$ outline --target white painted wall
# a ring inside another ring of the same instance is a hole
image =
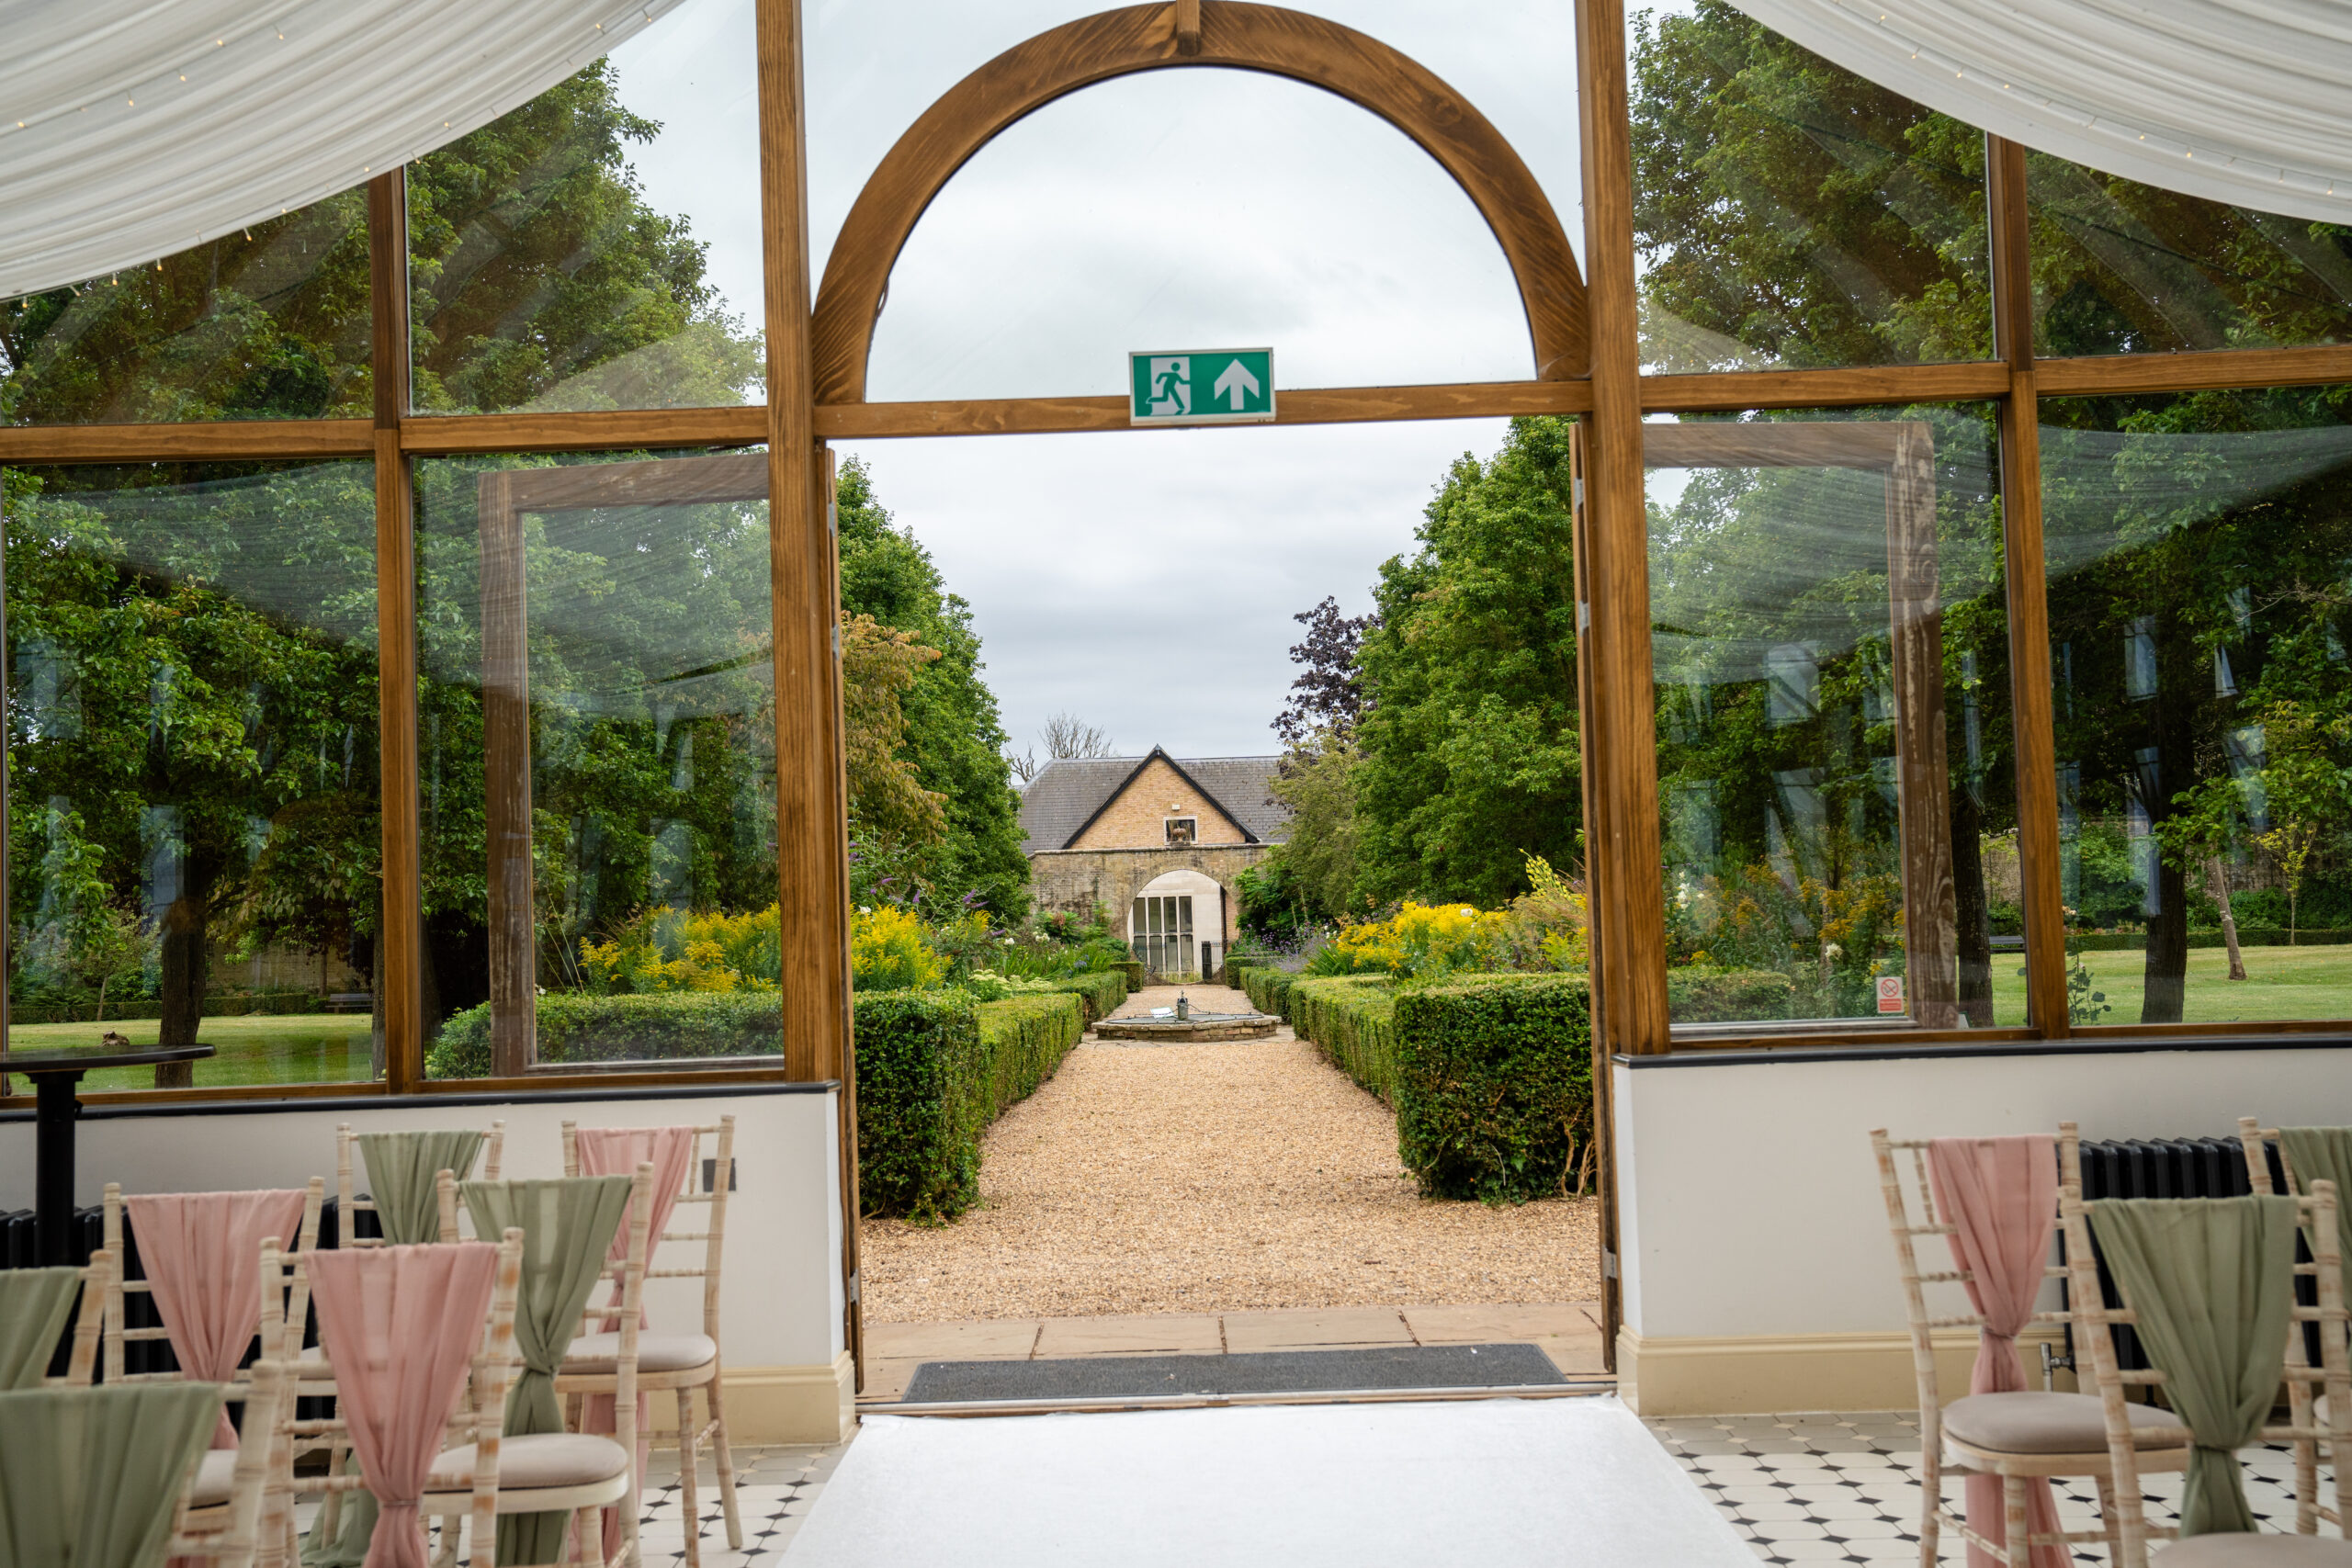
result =
[[[560,1122],[569,1118],[584,1126],[714,1125],[723,1112],[736,1115],[737,1187],[730,1196],[721,1297],[723,1343],[730,1369],[828,1365],[844,1347],[835,1092],[826,1091],[699,1098],[651,1097],[613,1100],[526,1100],[495,1105],[452,1105],[426,1096],[329,1109],[193,1114],[107,1116],[79,1124],[76,1202],[96,1205],[109,1179],[134,1192],[300,1187],[316,1174],[334,1191],[335,1125],[349,1121],[358,1131],[484,1126],[498,1117],[507,1122],[502,1174],[517,1178],[562,1176]],[[28,1118],[0,1122],[0,1203],[32,1206],[36,1131]],[[696,1280],[648,1281],[647,1306],[656,1325],[699,1326],[702,1284]],[[698,1231],[702,1221],[687,1210],[675,1228]]]
[[[2352,1047],[2266,1048],[2099,1053],[2057,1050],[2032,1055],[1743,1063],[1614,1069],[1616,1156],[1621,1209],[1622,1297],[1626,1325],[1645,1338],[1902,1332],[1905,1320],[1868,1134],[1880,1126],[1901,1137],[2055,1132],[2061,1119],[2078,1121],[2086,1139],[2231,1135],[2241,1114],[2267,1124],[2352,1125]]]

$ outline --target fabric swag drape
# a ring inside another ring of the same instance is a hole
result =
[[[73,1568],[152,1568],[162,1557],[184,1481],[204,1450],[221,1407],[221,1390],[213,1383],[190,1382],[76,1388],[43,1388],[0,1393],[0,1563],[71,1564]]]
[[[2334,1181],[2338,1192],[2339,1245],[2347,1286],[2346,1299],[2352,1302],[2352,1128],[2280,1128],[2279,1140],[2301,1194],[2308,1196],[2313,1180]]]
[[[81,1270],[71,1267],[0,1270],[0,1391],[39,1387],[51,1363],[65,1325],[78,1299]]]
[[[289,1251],[298,1240],[307,1194],[301,1190],[137,1195],[123,1200],[138,1253],[180,1370],[192,1380],[232,1382],[259,1328],[262,1304],[259,1252],[261,1242],[274,1236]],[[213,1448],[235,1448],[236,1430],[222,1410],[214,1429]]]
[[[2298,1206],[2290,1196],[2254,1196],[2202,1200],[2103,1200],[2087,1205],[2094,1235],[2128,1305],[2137,1314],[2137,1333],[2152,1363],[2166,1375],[2165,1394],[2193,1437],[2180,1519],[2181,1535],[2253,1531],[2256,1527],[2245,1497],[2235,1450],[2256,1440],[2282,1378],[2291,1295]]]
[[[1954,1229],[1949,1240],[1956,1267],[1973,1275],[1964,1288],[1984,1321],[1971,1381],[1971,1393],[2022,1392],[2029,1385],[2015,1337],[2030,1321],[2041,1286],[2058,1207],[2054,1140],[2045,1134],[2010,1137],[1937,1139],[1928,1146],[1928,1172],[1937,1208]],[[2006,1542],[2007,1519],[2003,1481],[1997,1476],[1972,1475],[1966,1480],[1966,1516],[1971,1529],[1990,1540]],[[2037,1478],[2027,1483],[2028,1525],[2032,1533],[2057,1533],[2061,1526],[2049,1482]],[[2071,1557],[2065,1547],[2052,1545],[2033,1549],[2032,1568],[2066,1568]],[[1969,1552],[1971,1568],[1995,1568],[1997,1560],[1972,1543]]]
[[[495,1280],[499,1249],[484,1242],[449,1246],[407,1246],[307,1254],[322,1343],[333,1366],[339,1406],[349,1426],[352,1449],[379,1509],[365,1559],[366,1568],[427,1568],[427,1544],[418,1505],[434,1459],[440,1450],[447,1418],[481,1341]]]
[[[448,1168],[461,1180],[470,1175],[485,1137],[481,1131],[464,1129],[368,1133],[357,1137],[385,1239],[394,1246],[428,1244],[438,1241],[437,1172]]]
[[[629,1200],[631,1179],[615,1176],[536,1180],[469,1181],[460,1189],[479,1235],[497,1235],[513,1227],[524,1231],[520,1289],[514,1322],[515,1348],[523,1369],[509,1396],[503,1430],[508,1435],[561,1432],[565,1424],[553,1381],[585,1312]],[[569,1516],[560,1512],[501,1517],[497,1552],[500,1563],[543,1563],[556,1562]]]

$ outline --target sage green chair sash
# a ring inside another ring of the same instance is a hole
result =
[[[2137,1332],[2152,1363],[2165,1374],[2165,1394],[2193,1434],[2180,1521],[2181,1536],[2255,1530],[2234,1451],[2256,1440],[2281,1381],[2292,1291],[2298,1207],[2291,1196],[2252,1196],[2205,1200],[2105,1200],[2088,1204],[2090,1221],[2102,1254],[2137,1318]]]
[[[71,1267],[0,1270],[0,1392],[40,1387],[77,1299],[81,1270]]]
[[[508,1435],[561,1432],[565,1426],[553,1382],[601,1275],[608,1249],[627,1210],[633,1179],[626,1175],[534,1180],[468,1181],[460,1189],[479,1236],[497,1236],[517,1226],[524,1232],[520,1288],[514,1319],[514,1344],[522,1369],[507,1402],[503,1429]],[[560,1512],[501,1517],[496,1558],[502,1565],[556,1562],[569,1515]]]
[[[2339,1247],[2346,1283],[2346,1300],[2352,1301],[2352,1128],[2280,1128],[2278,1134],[2301,1193],[2307,1196],[2314,1180],[2330,1180],[2337,1186]]]
[[[221,1389],[212,1383],[168,1382],[82,1388],[38,1388],[0,1394],[0,1562],[13,1564],[70,1564],[72,1568],[153,1568],[161,1562],[183,1483],[209,1442],[221,1408]]]
[[[356,1136],[385,1238],[390,1245],[422,1245],[438,1242],[436,1173],[448,1168],[461,1180],[471,1173],[485,1135],[478,1130],[369,1132]]]

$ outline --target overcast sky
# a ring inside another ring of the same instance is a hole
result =
[[[1532,373],[1523,317],[1500,252],[1468,201],[1426,154],[1367,112],[1309,88],[1255,73],[1188,69],[1119,79],[1061,100],[1006,132],[963,169],[925,215],[894,270],[872,357],[868,396],[879,400],[1120,392],[1129,350],[1272,345],[1280,389],[1521,378]],[[871,468],[880,500],[932,550],[952,589],[968,598],[1015,749],[1062,709],[1102,727],[1129,753],[1160,743],[1180,756],[1265,752],[1292,674],[1293,614],[1332,593],[1351,615],[1367,608],[1379,561],[1412,547],[1412,529],[1452,458],[1498,445],[1501,421],[843,443]],[[1097,6],[1038,0],[806,0],[814,273],[872,167],[929,102],[996,52]],[[751,0],[694,0],[616,53],[623,102],[666,128],[633,158],[652,206],[690,217],[731,309],[755,323],[760,313],[760,242]],[[1571,8],[1560,0],[1328,0],[1310,7],[1403,50],[1461,90],[1520,150],[1580,249]]]

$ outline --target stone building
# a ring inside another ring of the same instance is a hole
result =
[[[1271,784],[1279,759],[1272,756],[1177,760],[1156,746],[1145,758],[1055,759],[1025,789],[1020,815],[1032,870],[1032,895],[1040,912],[1060,910],[1086,918],[1100,908],[1150,970],[1173,976],[1214,972],[1238,931],[1240,903],[1234,879],[1288,835],[1288,808],[1272,800]]]

